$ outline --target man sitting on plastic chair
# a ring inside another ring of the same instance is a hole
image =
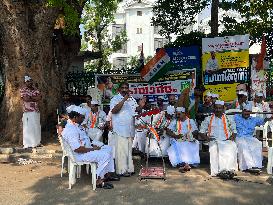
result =
[[[115,181],[119,179],[110,175],[110,173],[115,171],[114,168],[114,163],[113,158],[108,146],[104,148],[104,146],[100,147],[95,145],[91,143],[88,137],[80,127],[79,125],[83,122],[84,118],[85,111],[82,107],[74,106],[72,110],[69,114],[69,119],[62,133],[63,139],[67,141],[71,148],[74,152],[76,160],[78,161],[93,162],[97,162],[97,188],[112,189],[113,185],[109,183],[105,183],[105,180],[110,180]]]
[[[242,114],[238,114],[234,117],[236,124],[237,134],[236,143],[238,147],[238,156],[239,166],[240,170],[244,171],[246,170],[253,173],[260,173],[260,169],[262,168],[262,143],[258,139],[253,136],[255,131],[255,126],[259,126],[264,124],[264,119],[259,117],[254,117],[250,116],[252,109],[252,105],[248,104],[243,107],[243,109]]]
[[[190,171],[191,167],[190,164],[195,166],[200,163],[199,148],[199,142],[193,138],[198,136],[198,130],[196,125],[194,121],[186,116],[185,109],[184,107],[176,107],[176,119],[171,122],[167,129],[167,135],[169,135],[171,139],[171,145],[167,151],[169,156],[169,159],[172,165],[175,166],[180,165],[179,171],[182,172]]]

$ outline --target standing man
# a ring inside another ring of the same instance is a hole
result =
[[[40,114],[39,110],[38,103],[41,99],[41,95],[39,90],[33,85],[33,81],[29,76],[25,76],[24,80],[25,84],[20,90],[20,94],[21,98],[23,101],[23,120],[22,118],[23,124],[23,144],[24,148],[28,148],[31,147],[31,148],[39,146],[41,141],[41,131],[40,118]]]
[[[210,140],[209,146],[210,158],[210,162],[211,176],[217,176],[228,178],[232,178],[237,170],[238,169],[237,160],[237,147],[234,141],[236,136],[237,131],[236,130],[236,126],[233,119],[228,117],[224,113],[224,101],[217,100],[215,103],[215,108],[214,113],[210,116],[205,118],[201,125],[200,132],[201,137]]]
[[[88,129],[87,130],[87,131],[89,138],[93,140],[102,142],[103,141],[102,137],[103,131],[105,127],[106,121],[106,114],[103,110],[99,110],[99,104],[96,100],[92,100],[90,103],[90,108],[91,108],[90,112],[86,112],[84,122],[83,120],[82,126]]]
[[[116,173],[127,177],[131,175],[134,171],[134,167],[132,157],[132,141],[135,134],[135,125],[134,118],[138,105],[135,99],[129,95],[129,84],[126,82],[122,82],[119,87],[119,93],[112,98],[110,102],[110,109],[112,113],[112,121],[113,131],[116,135],[116,150],[115,148],[116,154],[116,161],[115,159],[116,167]],[[140,108],[141,110],[144,107],[145,103],[144,101],[140,100],[139,104],[141,105]]]

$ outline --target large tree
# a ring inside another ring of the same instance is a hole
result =
[[[43,96],[40,107],[41,113],[42,129],[45,130],[49,128],[53,125],[56,118],[56,108],[60,98],[61,93],[64,89],[64,77],[70,62],[70,59],[77,54],[80,48],[79,21],[85,1],[86,0],[1,0],[0,5],[0,66],[4,81],[4,97],[1,103],[0,128],[1,136],[15,143],[22,142],[22,125],[21,121],[22,115],[22,110],[19,89],[23,82],[23,76],[28,73],[34,80],[41,91]],[[56,20],[58,20],[58,30],[56,30]]]

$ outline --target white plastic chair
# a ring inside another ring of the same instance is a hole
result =
[[[64,149],[68,155],[68,158],[70,162],[69,165],[70,168],[68,169],[70,170],[69,175],[69,189],[71,189],[73,184],[77,183],[76,182],[76,174],[78,179],[80,176],[80,170],[81,165],[87,165],[88,168],[87,169],[89,173],[89,165],[91,166],[92,182],[92,186],[94,191],[96,188],[96,172],[97,164],[94,162],[82,162],[76,161],[74,154],[70,146],[66,141],[67,140],[62,139],[63,143]]]
[[[268,152],[268,156],[267,173],[269,174],[273,174],[272,172],[273,166],[273,149],[272,144],[273,146],[273,122],[271,121],[267,121],[264,126],[263,135],[264,140],[265,138],[265,143],[267,147]],[[272,133],[271,138],[271,148],[268,144],[268,129],[270,128]]]
[[[59,141],[61,145],[63,155],[62,153],[62,160],[61,164],[62,162],[61,173],[61,178],[63,176],[64,164],[65,157],[69,158],[68,157],[68,154],[64,148],[63,144],[63,140],[61,135],[58,135]],[[68,159],[68,173],[69,173],[69,169],[70,165],[69,163],[70,163]]]

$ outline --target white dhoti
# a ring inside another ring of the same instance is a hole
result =
[[[160,148],[159,148],[157,140],[153,138],[150,139],[149,155],[153,156],[154,157],[159,157],[164,156],[162,157],[168,156],[168,155],[167,151],[170,146],[170,138],[168,136],[165,136],[161,137],[159,142]],[[149,138],[147,138],[146,141],[146,153],[148,152]],[[161,152],[160,150],[161,147]],[[161,153],[162,150],[162,155]]]
[[[209,143],[210,160],[211,176],[215,176],[222,171],[226,170],[227,171],[238,171],[237,156],[237,147],[235,142],[228,140],[226,141],[213,141]]]
[[[90,139],[100,141],[102,142],[103,141],[102,137],[103,131],[101,129],[97,128],[89,128],[88,131],[88,135]]]
[[[200,163],[199,148],[199,142],[196,140],[195,142],[191,142],[185,141],[180,142],[174,139],[171,139],[171,145],[167,151],[168,153],[169,159],[171,163],[174,167],[181,163],[194,164],[198,164]]]
[[[40,144],[41,140],[41,132],[40,117],[40,113],[36,112],[25,112],[24,111],[22,120],[23,122],[23,144],[24,148],[33,147],[35,147]]]
[[[113,172],[115,171],[114,166],[114,162],[111,151],[110,153],[109,150],[109,148],[103,146],[101,150],[92,151],[82,154],[76,154],[76,156],[77,160],[87,162],[96,162],[97,164],[97,177],[104,178],[104,175],[109,172]]]
[[[115,133],[114,135],[113,131],[109,131],[108,136],[108,147],[109,145],[112,149],[113,157],[115,160],[115,145],[116,147],[115,143],[116,145],[115,138]]]
[[[238,147],[238,153],[239,169],[242,170],[250,169],[254,167],[262,168],[262,158],[263,160],[262,153],[262,142],[252,136],[250,137],[240,137],[236,138],[236,143]]]
[[[116,144],[115,151],[116,154],[115,155],[116,173],[119,174],[123,174],[126,172],[134,172],[134,168],[132,156],[132,137],[127,138],[119,135],[115,134],[115,140]]]
[[[144,153],[145,151],[146,138],[147,134],[147,130],[136,130],[135,132],[135,136],[133,140],[132,147],[135,148]]]

